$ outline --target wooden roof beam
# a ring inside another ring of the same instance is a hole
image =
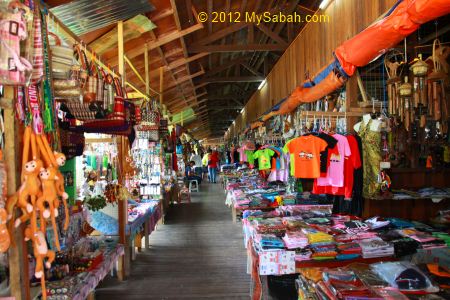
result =
[[[286,50],[287,46],[278,44],[248,44],[244,45],[240,44],[229,44],[225,45],[205,45],[207,46],[199,45],[194,45],[188,48],[190,53],[208,52],[212,53],[219,52],[231,52],[254,51],[280,51],[282,52]]]
[[[158,21],[169,16],[173,15],[174,12],[172,8],[168,8],[161,11],[157,14],[153,16],[150,17],[150,19],[153,23]]]
[[[286,46],[287,46],[287,43],[276,33],[271,30],[262,23],[261,23],[257,26],[256,26],[257,28],[273,40],[279,44]]]
[[[142,43],[147,43],[149,51],[155,49],[168,43],[178,39],[194,32],[203,28],[202,22],[197,24],[183,30],[175,30],[167,34],[159,36],[155,39],[146,39],[142,42],[142,36],[138,38],[126,42],[126,54],[129,59],[132,59],[139,56],[144,54],[145,48]],[[117,65],[117,56],[107,61],[109,64],[113,66]],[[153,31],[150,32],[154,34]]]
[[[207,76],[209,77],[223,71],[228,69],[237,64],[243,63],[245,61],[249,59],[249,57],[247,56],[240,56],[242,57],[237,57],[239,58],[229,60],[218,66],[211,69],[207,72],[205,73],[205,77]]]
[[[215,83],[219,82],[223,83],[232,82],[260,82],[264,80],[264,76],[243,76],[235,77],[237,76],[233,76],[231,77],[209,77],[203,78],[199,81],[200,83],[207,82],[211,82]]]
[[[236,22],[238,23],[233,23],[232,25],[220,30],[215,32],[200,40],[195,43],[195,45],[205,45],[211,43],[229,35],[244,28],[248,26],[248,24],[244,22]]]
[[[203,69],[202,70],[190,75],[185,76],[181,78],[175,80],[175,82],[166,87],[165,86],[164,93],[166,93],[173,88],[182,83],[199,76],[203,75],[205,72]]]

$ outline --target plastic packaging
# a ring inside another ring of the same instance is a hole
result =
[[[409,262],[402,261],[404,262],[385,262],[372,264],[370,268],[384,280],[389,283],[391,287],[397,288],[404,293],[434,293],[439,291],[438,287],[434,286],[430,279],[415,265]]]

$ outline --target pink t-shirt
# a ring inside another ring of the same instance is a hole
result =
[[[339,154],[332,154],[330,158],[330,164],[328,168],[326,177],[321,177],[317,179],[317,186],[323,186],[344,187],[344,160],[350,156],[351,152],[349,144],[347,139],[344,135],[336,134],[332,136],[338,141],[337,145]]]
[[[245,152],[245,149],[242,147],[237,150],[239,152],[240,156],[240,162],[247,162],[248,160],[247,156]]]

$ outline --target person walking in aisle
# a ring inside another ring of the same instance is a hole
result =
[[[209,154],[208,166],[209,178],[210,182],[215,183],[216,183],[216,175],[219,161],[218,152],[216,151],[209,150]]]
[[[208,163],[211,150],[209,148],[208,150],[204,155],[202,159],[203,173],[203,177],[208,176],[208,181],[211,181],[209,176]]]

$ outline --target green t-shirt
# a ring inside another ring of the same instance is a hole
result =
[[[271,169],[271,158],[275,153],[273,150],[269,149],[262,149],[264,150],[260,150],[256,151],[253,155],[253,158],[258,158],[259,170],[264,170]]]
[[[295,172],[295,166],[294,159],[295,161],[295,156],[294,154],[290,154],[290,176],[294,176]],[[288,141],[287,142],[283,148],[282,151],[285,153],[289,153],[288,145],[291,140],[292,142],[292,139]]]
[[[245,150],[245,155],[247,156],[247,160],[249,164],[254,165],[254,161],[253,152],[252,150]]]

